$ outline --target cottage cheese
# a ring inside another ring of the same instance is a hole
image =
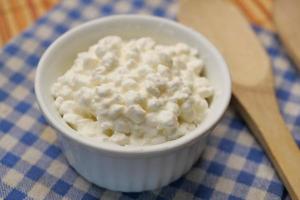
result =
[[[182,43],[178,43],[174,45],[159,45],[151,38],[147,37],[125,41],[117,36],[107,36],[91,47],[87,52],[79,53],[72,67],[52,85],[51,92],[55,99],[55,104],[64,121],[67,123],[81,135],[115,143],[121,145],[147,145],[163,143],[181,137],[197,127],[208,112],[209,108],[207,99],[213,96],[214,90],[207,78],[201,75],[204,65],[203,60],[198,56],[198,51]]]

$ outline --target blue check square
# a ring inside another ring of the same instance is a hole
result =
[[[0,130],[4,133],[5,133],[9,132],[14,125],[14,124],[9,121],[5,120],[7,119],[2,119],[0,122]]]
[[[221,175],[223,172],[225,168],[225,166],[216,162],[211,162],[207,170],[209,173],[219,176],[221,176]]]
[[[277,182],[271,181],[271,182],[269,186],[268,191],[276,195],[281,196],[282,194],[282,189],[283,185],[282,184]]]
[[[7,92],[3,90],[0,89],[0,101],[3,101],[9,96]]]
[[[24,101],[23,101],[19,102],[19,104],[15,107],[15,111],[16,110],[19,112],[24,113],[28,111],[31,107],[32,105]]]
[[[43,175],[45,171],[42,169],[36,166],[32,166],[28,172],[27,171],[26,176],[34,181],[36,181]]]
[[[244,171],[241,171],[238,177],[237,176],[237,181],[244,184],[248,186],[251,186],[255,177],[254,175]]]
[[[231,153],[233,151],[235,144],[234,142],[225,138],[221,140],[218,146],[219,149],[228,153]]]
[[[62,180],[58,180],[56,184],[53,187],[53,191],[63,196],[68,192],[71,186],[71,185]]]
[[[57,146],[51,145],[46,149],[45,154],[54,159],[58,157],[61,153],[61,151]]]
[[[19,50],[19,47],[17,45],[13,44],[11,45],[9,45],[4,48],[4,50],[7,54],[12,55],[16,54]]]
[[[75,10],[74,10],[70,12],[69,15],[70,18],[76,19],[80,18],[81,15],[79,11]]]
[[[31,132],[27,132],[21,139],[21,142],[25,144],[30,146],[31,145],[32,145],[37,141],[38,137],[32,133]]]
[[[25,76],[22,74],[17,72],[13,74],[10,78],[11,82],[16,83],[14,84],[19,84],[25,80]]]
[[[85,194],[82,198],[82,200],[97,200],[98,198],[94,196],[89,194]]]
[[[14,189],[7,195],[6,200],[21,200],[26,198],[26,194],[25,196],[24,192],[20,191],[16,189]]]
[[[12,167],[16,165],[16,164],[20,159],[21,158],[17,156],[12,153],[8,152],[1,160],[1,163],[4,165],[9,166],[7,167]]]
[[[36,67],[38,63],[39,59],[40,58],[35,55],[31,55],[26,59],[26,63],[31,67]]]
[[[195,194],[196,196],[201,198],[204,199],[210,199],[211,196],[213,192],[213,189],[204,185],[200,184]]]
[[[247,156],[247,159],[251,160],[257,163],[261,163],[264,156],[263,152],[260,150],[253,148],[252,147]]]

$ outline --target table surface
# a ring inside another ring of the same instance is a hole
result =
[[[0,0],[0,46],[1,46],[8,42],[11,38],[16,36],[26,28],[29,26],[36,20],[43,15],[56,4],[60,1],[58,0]]]
[[[59,2],[59,0],[0,0],[0,46],[2,46],[6,43],[12,38],[16,36],[40,17]],[[273,30],[272,16],[271,16],[273,0],[230,0],[233,2],[239,7],[248,18],[250,22],[254,23],[270,30]]]

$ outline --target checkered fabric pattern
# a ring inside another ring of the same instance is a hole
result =
[[[170,0],[151,0],[147,1],[139,0],[64,0],[50,12],[33,26],[0,50],[0,192],[0,198],[7,199],[145,199],[264,199],[289,199],[287,192],[262,149],[247,128],[242,120],[234,111],[231,106],[221,121],[209,137],[208,144],[202,157],[185,176],[165,187],[154,191],[139,193],[122,193],[114,192],[100,188],[90,183],[79,175],[70,167],[61,151],[55,132],[47,123],[38,108],[33,90],[35,70],[40,57],[48,46],[59,36],[69,29],[88,20],[107,15],[122,13],[140,13],[160,16],[175,19],[177,2]],[[300,144],[300,126],[300,77],[284,51],[275,34],[257,27],[253,27],[264,46],[271,57],[276,81],[276,91],[281,110],[288,126]]]

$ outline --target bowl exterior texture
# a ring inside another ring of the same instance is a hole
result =
[[[61,134],[59,134],[61,145],[69,163],[76,169],[76,171],[90,181],[101,187],[116,191],[129,192],[138,192],[155,189],[164,186],[177,179],[187,172],[198,159],[205,148],[207,135],[205,133],[199,140],[176,151],[168,152],[164,154],[159,154],[149,157],[134,158],[130,157],[117,157],[104,155],[102,152],[97,151],[97,149],[91,149],[86,146],[68,139]]]

